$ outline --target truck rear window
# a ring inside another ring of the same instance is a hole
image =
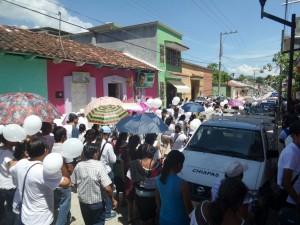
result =
[[[231,128],[204,126],[202,125],[193,136],[186,149],[189,150],[224,155],[241,158],[250,159],[258,161],[264,161],[264,156],[263,145],[261,133],[259,131]]]

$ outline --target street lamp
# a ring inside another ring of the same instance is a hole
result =
[[[291,36],[289,56],[289,69],[288,78],[287,97],[287,112],[290,113],[292,112],[291,102],[292,94],[292,89],[293,69],[293,65],[294,45],[295,34],[296,22],[296,15],[294,14],[292,14],[292,20],[291,22],[278,17],[265,12],[264,11],[264,6],[266,2],[266,0],[259,0],[259,1],[261,5],[261,18],[266,17],[270,19],[283,24],[290,27],[291,29]]]

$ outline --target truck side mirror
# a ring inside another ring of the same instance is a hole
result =
[[[278,158],[279,156],[279,154],[277,150],[268,150],[267,153],[267,159],[272,158]]]

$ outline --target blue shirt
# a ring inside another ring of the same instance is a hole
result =
[[[157,186],[160,196],[161,200],[160,219],[160,225],[188,225],[189,223],[188,217],[185,210],[184,206],[183,197],[182,193],[180,189],[181,184],[184,180],[179,177],[175,174],[170,173],[166,180],[166,184],[163,184],[160,180],[161,174],[157,180]]]

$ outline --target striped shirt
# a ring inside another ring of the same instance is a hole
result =
[[[92,204],[102,202],[103,198],[105,195],[105,190],[103,190],[104,187],[109,186],[112,182],[108,176],[104,167],[102,163],[98,160],[90,159],[90,160],[79,162],[76,166],[72,175],[71,176],[71,180],[74,185],[77,185],[79,201],[86,204]]]

